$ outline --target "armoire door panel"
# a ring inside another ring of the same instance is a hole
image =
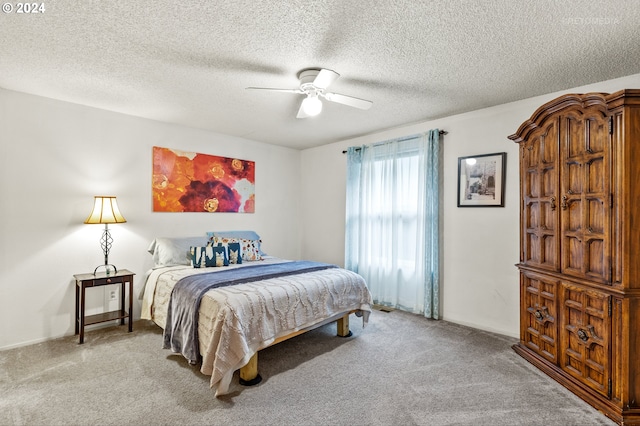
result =
[[[541,264],[548,269],[553,270],[557,269],[556,242],[556,236],[552,234],[548,235],[544,235],[543,238],[542,251],[542,255]]]
[[[527,233],[525,236],[525,257],[523,260],[525,263],[549,270],[555,270],[556,264],[556,238],[552,235],[537,235],[533,233]]]
[[[526,264],[532,265],[550,270],[555,270],[557,265],[556,254],[557,250],[556,245],[556,236],[552,234],[547,234],[535,232],[525,232],[524,237],[524,243],[523,252],[524,256],[523,261]]]
[[[562,208],[564,212],[563,219],[563,229],[567,232],[571,232],[573,233],[582,231],[583,220],[583,216],[582,205],[581,199],[571,199],[567,198],[563,199],[563,203]]]
[[[599,198],[589,198],[587,201],[587,232],[591,234],[604,234],[608,229],[604,226],[608,225],[607,220],[609,206],[608,208],[605,201]]]
[[[562,124],[564,127],[563,131],[566,136],[565,154],[565,158],[570,158],[579,157],[585,152],[596,153],[600,153],[608,151],[608,139],[609,135],[608,126],[608,117],[605,112],[599,109],[586,109],[582,111],[574,111],[564,115]]]
[[[552,278],[534,274],[522,273],[521,277],[522,289],[522,312],[521,325],[526,346],[551,362],[557,364],[557,337],[558,333],[557,326],[557,282]]]
[[[558,124],[557,120],[549,120],[538,133],[530,138],[533,143],[527,147],[530,153],[528,157],[528,161],[525,162],[526,167],[539,167],[545,164],[552,164],[557,161],[558,137]]]
[[[541,264],[541,255],[540,238],[534,233],[527,232],[524,236],[525,239],[523,248],[524,256],[523,262],[527,264]]]
[[[583,168],[581,163],[573,162],[568,161],[565,165],[563,173],[565,178],[565,184],[563,188],[563,195],[580,194],[583,192],[583,183],[584,175]]]
[[[608,130],[608,117],[599,109],[586,109],[578,112],[573,111],[564,115],[561,121],[560,159],[561,227],[561,271],[576,277],[606,282],[611,280],[609,261],[610,243],[609,230],[611,223],[611,209],[607,201],[610,196],[611,164],[609,151],[610,137]]]
[[[532,231],[536,229],[540,226],[540,204],[538,200],[531,200],[533,201],[528,201],[524,207],[525,213],[524,217],[525,219],[525,228]]]
[[[563,323],[560,332],[560,367],[572,376],[601,394],[608,396],[610,390],[608,385],[612,367],[609,364],[610,330],[610,296],[604,293],[585,289],[568,283],[562,283],[561,299]]]
[[[610,151],[608,142],[609,138],[609,123],[608,116],[600,110],[595,111],[590,111],[593,115],[585,118],[585,151],[593,153],[602,153]]]
[[[522,165],[525,169],[536,169],[540,161],[540,142],[534,138],[531,143],[529,143],[523,146]]]
[[[537,169],[528,169],[524,178],[523,185],[523,191],[526,197],[531,198],[537,198],[541,196],[540,187],[540,182],[539,173]]]
[[[587,258],[588,262],[585,269],[586,274],[596,279],[601,279],[607,276],[607,272],[605,268],[606,260],[604,257],[604,240],[594,238],[586,240],[586,245],[588,254]]]
[[[547,232],[553,232],[554,237],[557,230],[557,216],[556,211],[557,207],[557,203],[555,199],[550,199],[540,204],[540,227]]]
[[[610,224],[610,209],[603,199],[582,197],[579,199],[566,201],[567,207],[563,212],[561,258],[562,272],[578,277],[586,278],[605,283],[610,281],[609,241],[607,237]]]
[[[585,165],[586,169],[585,171],[587,178],[585,191],[588,193],[603,193],[608,192],[608,188],[609,182],[605,179],[607,168],[605,164],[605,158],[603,157],[590,158]]]
[[[584,233],[585,247],[585,258],[587,262],[585,266],[585,273],[589,279],[595,280],[606,284],[610,284],[612,279],[611,274],[610,251],[610,238],[606,237],[611,234],[609,233],[611,210],[607,202],[600,198],[595,197],[586,200],[586,228]]]
[[[564,256],[562,260],[563,266],[563,272],[569,274],[577,276],[583,275],[583,264],[584,260],[583,251],[583,242],[579,237],[565,234],[565,236],[562,242],[562,251]]]
[[[585,130],[583,118],[574,112],[575,115],[565,115],[562,125],[564,126],[564,135],[566,135],[564,150],[564,157],[568,159],[580,156],[585,150]]]
[[[547,123],[536,135],[532,136],[530,142],[522,147],[521,180],[521,188],[524,198],[523,206],[522,251],[523,263],[552,270],[558,270],[559,266],[558,251],[558,184],[558,121],[554,120]]]
[[[547,197],[558,197],[558,182],[557,171],[555,167],[548,166],[543,168],[540,172],[542,176],[541,187],[542,185],[542,196]],[[555,164],[553,163],[546,163],[549,164]]]
[[[544,135],[541,138],[540,144],[542,148],[541,151],[541,162],[544,164],[553,164],[557,161],[558,149],[557,142],[558,138],[557,127],[557,123],[553,122],[549,122]]]

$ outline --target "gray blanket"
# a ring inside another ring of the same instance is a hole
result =
[[[198,362],[200,357],[198,339],[198,312],[201,300],[206,292],[215,288],[274,278],[337,267],[336,265],[307,261],[284,262],[286,263],[254,265],[222,271],[217,270],[212,272],[185,277],[178,281],[173,289],[169,302],[164,337],[163,348],[170,349],[176,353],[181,353],[189,362],[194,363]]]

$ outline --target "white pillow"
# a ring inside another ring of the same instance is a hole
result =
[[[148,249],[149,253],[153,255],[154,268],[160,267],[180,265],[191,265],[191,255],[190,250],[191,246],[206,246],[208,241],[207,237],[189,237],[175,238],[157,237],[150,245]]]

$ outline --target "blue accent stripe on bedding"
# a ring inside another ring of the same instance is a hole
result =
[[[169,301],[164,336],[163,348],[170,349],[176,353],[180,353],[193,364],[200,359],[197,330],[199,306],[202,298],[207,291],[216,288],[291,275],[338,267],[334,265],[310,261],[294,261],[275,264],[267,264],[255,265],[223,271],[217,271],[189,276],[179,280],[174,287]]]

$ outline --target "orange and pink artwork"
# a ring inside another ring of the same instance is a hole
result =
[[[152,184],[153,200],[153,211],[160,212],[230,212],[255,213],[255,162],[244,160],[182,151],[158,147],[153,147],[153,180]]]

